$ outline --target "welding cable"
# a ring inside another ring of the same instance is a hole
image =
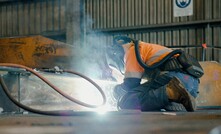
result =
[[[82,113],[75,112],[70,110],[60,111],[45,111],[34,109],[25,105],[24,105],[16,100],[16,99],[13,98],[15,97],[12,97],[9,91],[9,89],[8,89],[2,76],[0,76],[0,85],[1,85],[3,90],[10,100],[16,105],[21,108],[25,110],[33,113],[45,115],[56,116],[68,116],[81,115]]]
[[[154,64],[150,66],[146,64],[145,64],[140,55],[139,48],[139,42],[137,39],[134,43],[135,45],[135,52],[136,58],[138,62],[143,68],[147,70],[151,70],[156,68],[163,64],[164,63],[169,59],[175,55],[178,54],[182,54],[183,51],[179,49],[174,50],[171,52],[161,60],[161,61]]]
[[[102,104],[98,105],[93,105],[85,103],[74,98],[70,96],[64,92],[54,85],[49,81],[41,75],[32,69],[26,66],[17,64],[9,63],[0,63],[0,66],[13,67],[17,68],[21,68],[25,69],[35,75],[47,84],[61,95],[71,101],[83,106],[91,108],[95,108],[105,105],[107,100],[104,92],[94,81],[84,75],[77,72],[72,71],[68,70],[64,70],[63,72],[65,72],[77,75],[85,79],[95,86],[98,89],[102,96],[103,100]],[[4,81],[1,80],[1,81],[2,86],[4,83]],[[4,87],[6,87],[5,85]],[[3,84],[2,83],[3,82]]]

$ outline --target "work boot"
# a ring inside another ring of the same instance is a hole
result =
[[[196,103],[194,97],[191,95],[189,93],[184,87],[182,83],[178,78],[174,77],[175,78],[172,78],[166,87],[166,92],[170,101],[173,102],[181,103],[185,107],[187,111],[194,111],[196,106]]]

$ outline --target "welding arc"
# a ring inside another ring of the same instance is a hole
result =
[[[26,66],[21,65],[17,64],[9,63],[0,63],[0,66],[13,67],[17,68],[21,68],[25,69],[35,75],[43,81],[60,94],[64,97],[70,100],[71,101],[83,106],[91,108],[96,108],[100,106],[105,105],[106,101],[106,97],[105,94],[101,88],[94,82],[89,78],[80,73],[68,70],[64,70],[63,72],[71,73],[79,76],[85,79],[95,86],[98,89],[102,96],[103,100],[102,104],[98,105],[93,105],[85,103],[74,98],[70,96],[64,92],[62,91],[41,75],[32,69]],[[0,84],[2,85],[3,89],[7,89],[5,91],[9,98],[10,98],[17,106],[19,102],[17,102],[13,97],[10,97],[10,93],[8,92],[7,87],[2,77],[0,79]],[[33,112],[37,112],[33,109],[28,108],[22,104],[20,105],[19,103],[19,107],[20,106],[26,110]],[[42,112],[47,112],[51,113],[48,111],[44,111]],[[39,114],[39,112],[41,110],[37,110]],[[55,112],[52,112],[52,116],[54,113]],[[16,103],[14,102],[16,101]]]

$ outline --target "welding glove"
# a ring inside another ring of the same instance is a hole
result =
[[[124,89],[124,88],[123,84],[118,84],[120,85],[116,85],[113,90],[113,95],[116,100],[118,100],[128,92]]]
[[[113,91],[113,95],[116,100],[117,100],[119,99],[129,91],[130,91],[134,88],[140,85],[140,83],[141,79],[135,78],[125,78],[123,83],[115,86]]]

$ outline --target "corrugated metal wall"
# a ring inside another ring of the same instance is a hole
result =
[[[113,35],[120,34],[127,34],[134,38],[153,43],[157,43],[171,47],[189,47],[185,49],[190,53],[194,54],[197,58],[202,59],[202,51],[201,44],[206,42],[209,47],[206,51],[206,56],[205,60],[212,60],[221,61],[221,55],[220,51],[221,45],[221,39],[219,38],[221,35],[221,0],[193,0],[194,15],[186,17],[173,17],[173,0],[82,0],[82,15],[78,17],[82,19],[83,34],[85,33],[84,39],[87,39],[91,32],[95,32],[98,33],[98,37],[96,41],[101,48],[105,44],[111,44]],[[34,35],[39,34],[49,36],[56,36],[62,40],[66,41],[65,37],[67,32],[66,21],[71,19],[67,19],[67,13],[70,13],[66,9],[74,10],[70,8],[67,8],[68,4],[71,0],[29,0],[23,1],[19,0],[15,0],[12,2],[0,2],[0,37],[8,37],[17,36]]]
[[[96,31],[100,34],[109,34],[106,36],[106,43],[111,42],[113,35],[118,34],[126,34],[132,37],[145,41],[153,43],[158,43],[166,46],[173,47],[181,47],[201,60],[203,56],[201,44],[206,43],[209,47],[206,51],[206,56],[205,60],[215,60],[220,61],[221,55],[220,57],[221,38],[220,40],[221,32],[221,0],[193,0],[193,10],[194,8],[193,16],[177,17],[173,17],[173,0],[85,0],[84,11],[85,9],[85,23],[87,23],[88,27],[86,30],[89,36],[91,31]]]
[[[66,4],[66,0],[28,0],[30,1],[0,2],[0,37],[24,36],[28,35],[32,35],[41,34],[49,36],[52,35],[62,35],[64,34],[66,29],[65,22],[66,12],[65,14]]]

